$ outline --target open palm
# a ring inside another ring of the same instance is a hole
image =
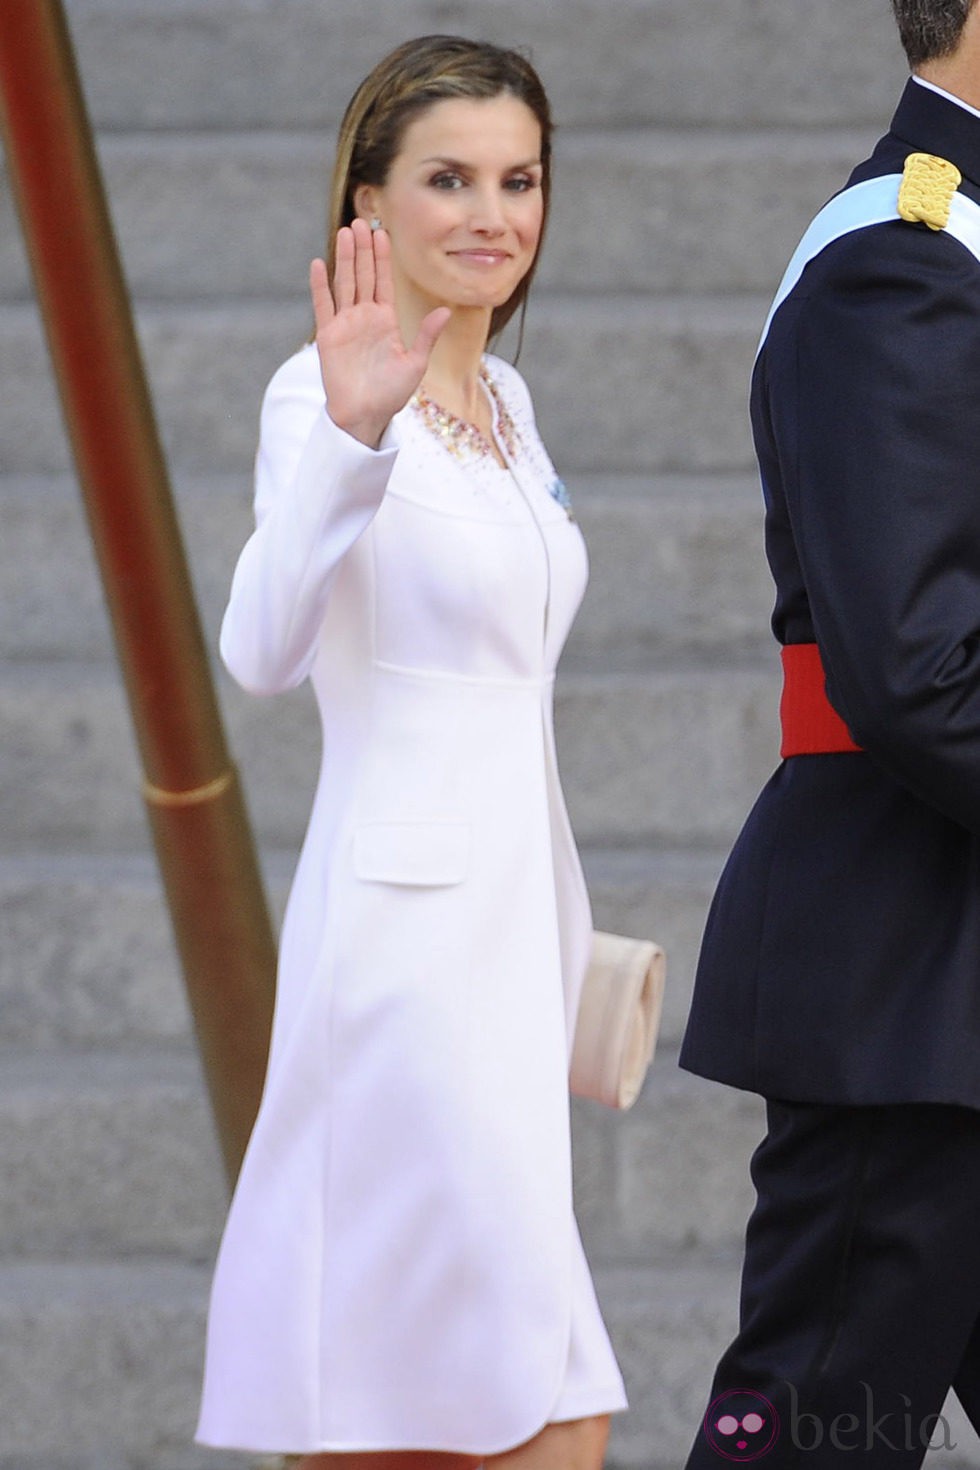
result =
[[[331,292],[324,260],[313,260],[310,270],[310,286],[316,325],[316,342],[330,416],[338,426],[372,447],[376,447],[391,417],[405,405],[422,380],[434,343],[451,315],[449,308],[439,307],[424,319],[410,348],[404,345],[396,313],[389,238],[381,228],[372,232],[366,222],[356,218],[350,227],[341,227],[337,237],[335,278]]]

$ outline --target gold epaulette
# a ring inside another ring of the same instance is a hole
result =
[[[954,164],[938,156],[921,153],[911,153],[906,160],[898,200],[898,212],[902,219],[911,222],[923,222],[932,230],[943,230],[948,223],[953,196],[962,180],[962,175]]]

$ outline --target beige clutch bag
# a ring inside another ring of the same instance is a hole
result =
[[[594,931],[590,960],[582,991],[576,1023],[570,1072],[570,1090],[577,1096],[586,1097],[618,1109],[628,1109],[638,1097],[652,1058],[662,1009],[666,969],[665,951],[655,943]]]

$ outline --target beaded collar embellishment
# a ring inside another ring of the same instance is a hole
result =
[[[456,458],[463,460],[472,455],[493,456],[493,446],[478,427],[441,407],[420,386],[413,397],[412,403],[427,429],[435,435]],[[481,364],[479,376],[489,393],[494,406],[497,431],[507,458],[514,458],[519,451],[521,442],[512,418],[485,364]]]
[[[411,405],[428,431],[434,435],[455,458],[462,461],[472,457],[495,460],[493,446],[478,427],[445,409],[431,398],[420,385],[411,400]],[[496,433],[507,459],[512,461],[520,456],[522,440],[511,415],[486,365],[481,363],[479,375],[489,394],[494,407]],[[548,487],[551,495],[566,512],[570,520],[574,518],[569,494],[562,480],[556,476]]]

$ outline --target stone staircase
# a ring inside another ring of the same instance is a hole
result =
[[[768,300],[803,223],[885,125],[904,74],[886,0],[841,0],[806,7],[758,0],[408,0],[375,9],[347,0],[73,0],[68,5],[211,646],[237,552],[250,527],[250,470],[260,392],[273,368],[306,335],[305,265],[319,249],[333,131],[349,92],[379,54],[409,34],[452,29],[530,48],[550,87],[559,121],[555,213],[522,358],[546,441],[569,485],[592,553],[592,585],[558,677],[559,742],[564,781],[601,927],[657,936],[671,951],[670,985],[661,1049],[644,1098],[623,1118],[575,1105],[579,1218],[632,1395],[632,1413],[616,1420],[608,1463],[617,1470],[661,1470],[681,1464],[703,1408],[713,1360],[734,1325],[740,1235],[750,1203],[745,1163],[762,1129],[759,1103],[679,1073],[675,1065],[704,911],[727,846],[777,757],[775,661],[767,633],[770,594],[746,412],[747,376]],[[0,1128],[0,1470],[218,1470],[244,1461],[193,1447],[207,1284],[225,1204],[220,1166],[140,801],[133,743],[8,191],[0,191]],[[218,676],[275,903],[281,904],[311,796],[317,745],[307,696],[251,701]],[[960,1464],[976,1443],[957,1420]]]

